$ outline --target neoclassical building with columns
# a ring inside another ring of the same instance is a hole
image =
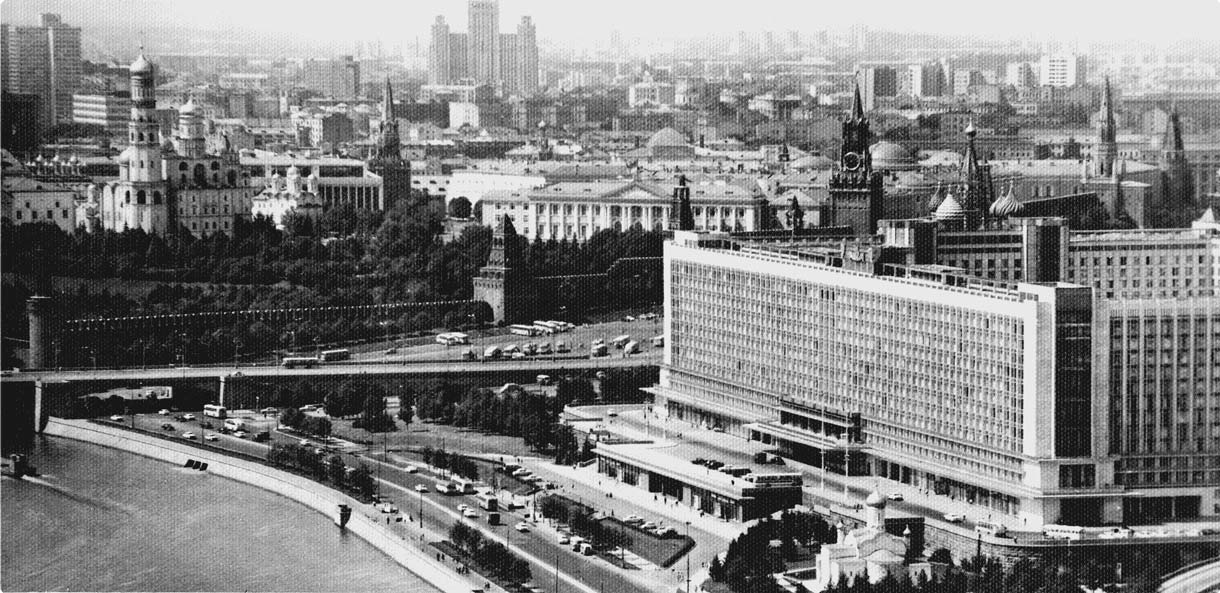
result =
[[[636,225],[646,229],[669,229],[673,187],[642,180],[618,180],[595,182],[561,182],[530,190],[490,192],[484,196],[482,206],[482,223],[492,227],[501,216],[508,216],[527,239],[558,240],[569,239],[584,241],[599,230],[617,228],[624,230]],[[761,191],[730,183],[709,183],[689,185],[696,230],[750,231],[761,230],[756,210]]]

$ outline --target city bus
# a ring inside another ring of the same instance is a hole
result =
[[[997,537],[1005,536],[1007,532],[1007,528],[1003,524],[989,521],[978,521],[975,525],[975,529],[977,532]]]
[[[436,335],[436,342],[448,346],[454,345],[469,344],[470,342],[468,334],[457,332],[450,332]]]
[[[539,329],[532,325],[527,325],[519,324],[509,326],[509,329],[512,334],[526,336],[534,336],[540,333]]]
[[[312,368],[316,366],[318,362],[317,357],[285,357],[282,362],[283,368],[295,368],[299,367],[308,368]]]
[[[336,349],[332,350],[322,351],[320,355],[321,361],[328,362],[349,360],[351,357],[350,351],[346,349]]]
[[[782,487],[801,486],[803,482],[802,474],[798,473],[778,473],[774,474],[749,474],[744,477],[745,480],[761,487]]]
[[[223,419],[227,417],[227,411],[225,407],[217,404],[206,404],[203,408],[203,412],[205,416]]]
[[[547,334],[552,334],[559,331],[551,322],[542,320],[533,320],[533,325],[543,331],[541,332]]]
[[[1044,536],[1050,539],[1075,540],[1081,540],[1086,534],[1086,529],[1080,526],[1076,526],[1052,524],[1047,524],[1043,526],[1043,532]]]
[[[499,504],[498,497],[494,494],[489,493],[487,494],[478,494],[476,498],[480,507],[486,511],[495,512],[499,510]]]
[[[622,349],[631,339],[630,335],[621,335],[611,340],[611,344],[617,349]]]

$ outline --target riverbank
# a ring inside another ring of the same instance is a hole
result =
[[[333,523],[339,503],[346,504],[355,509],[346,531],[361,538],[405,568],[442,591],[469,591],[476,587],[475,583],[459,575],[368,517],[365,505],[346,495],[304,478],[250,461],[229,457],[218,451],[211,451],[160,439],[147,435],[79,420],[51,418],[45,434],[121,450],[172,464],[180,468],[189,460],[206,461],[209,473],[244,483],[284,496],[324,515],[326,521]]]

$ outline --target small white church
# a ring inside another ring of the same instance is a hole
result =
[[[894,535],[885,531],[885,516],[886,498],[875,490],[865,500],[866,518],[865,526],[847,531],[841,522],[838,527],[838,543],[823,545],[816,557],[815,568],[811,576],[809,569],[802,571],[804,578],[797,581],[813,593],[824,591],[843,581],[849,584],[860,578],[865,578],[871,583],[877,583],[888,575],[912,577],[921,572],[930,579],[932,572],[932,566],[926,561],[903,565],[910,545],[909,530],[905,536]],[[795,588],[793,580],[784,579]]]

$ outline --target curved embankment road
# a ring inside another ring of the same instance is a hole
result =
[[[46,434],[118,449],[182,466],[190,459],[208,463],[208,472],[275,492],[321,513],[331,520],[335,518],[339,503],[348,504],[354,510],[346,529],[380,550],[402,566],[443,592],[469,591],[485,582],[481,577],[478,584],[460,576],[423,551],[389,532],[359,511],[365,505],[348,496],[299,476],[250,461],[226,456],[216,452],[85,421],[51,418],[45,430]]]

